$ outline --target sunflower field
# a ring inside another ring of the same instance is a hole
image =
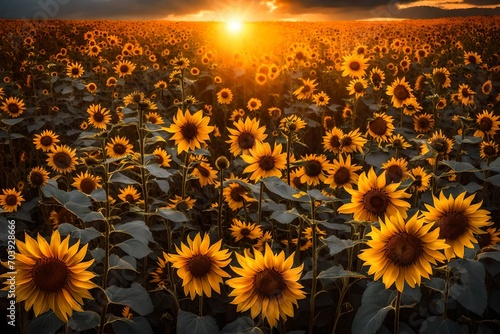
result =
[[[2,20],[0,44],[0,234],[2,333],[279,333],[500,333],[500,17],[484,17],[386,22],[247,22],[238,33],[217,22]]]

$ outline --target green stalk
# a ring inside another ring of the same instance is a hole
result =
[[[401,302],[402,292],[398,291],[397,293],[396,300],[395,309],[394,328],[394,334],[399,334],[400,332],[400,325],[399,327],[400,321],[400,314]]]
[[[448,300],[449,296],[449,292],[451,275],[451,270],[448,268],[446,268],[446,279],[445,283],[444,300],[443,314],[442,315],[443,319],[446,320],[447,318]]]
[[[262,181],[260,181],[259,201],[258,204],[258,214],[257,221],[258,225],[261,225],[262,213],[263,192],[264,185]]]
[[[188,172],[189,156],[190,154],[187,150],[185,153],[185,159],[183,169],[182,188],[182,194],[181,192],[182,199],[185,199],[186,195],[187,181]]]
[[[308,333],[313,333],[315,313],[315,302],[317,283],[317,264],[318,260],[317,241],[316,229],[315,212],[315,200],[311,197],[311,218],[310,225],[312,229],[312,283],[311,287],[310,308],[309,329]],[[298,248],[300,248],[300,234],[298,240]]]
[[[219,239],[223,239],[223,223],[222,219],[223,199],[223,179],[224,181],[223,173],[223,169],[219,170],[219,181],[220,189],[219,193],[218,214],[218,235]]]
[[[292,137],[292,133],[291,130],[287,138],[287,153],[286,164],[287,172],[287,182],[289,186],[291,184],[290,173],[290,164],[291,146]]]

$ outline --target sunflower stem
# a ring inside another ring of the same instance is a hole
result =
[[[341,314],[343,302],[345,295],[348,290],[349,286],[349,278],[347,277],[343,277],[342,280],[342,288],[340,292],[339,298],[336,310],[336,314],[332,331],[332,334],[335,334],[336,330]]]
[[[400,312],[401,304],[402,292],[398,290],[395,303],[395,312],[394,325],[394,329],[393,333],[395,334],[399,334],[400,331],[399,326]]]
[[[370,136],[370,143],[368,151],[364,154],[363,155],[363,156],[362,160],[361,165],[364,166],[366,156],[371,152],[373,145],[374,140],[373,136]]]
[[[218,213],[218,235],[219,239],[223,239],[223,222],[222,218],[223,200],[223,179],[224,181],[223,173],[224,169],[220,169],[222,170],[219,170],[219,185],[220,189],[219,192]]]
[[[317,265],[318,259],[316,227],[315,214],[315,202],[314,198],[311,198],[311,217],[310,224],[312,231],[312,276],[311,289],[310,308],[309,329],[308,333],[313,333],[315,314],[315,303],[317,280]],[[300,234],[298,237],[298,248],[300,248]]]
[[[185,100],[184,83],[184,69],[181,69],[181,94],[182,104],[182,108],[183,114],[185,111]]]
[[[183,168],[182,188],[182,192],[181,195],[182,199],[185,199],[186,195],[187,181],[188,168],[189,160],[189,156],[190,154],[187,150],[185,153],[185,158]]]
[[[199,317],[202,317],[203,315],[203,295],[199,295]]]
[[[261,225],[262,213],[263,192],[264,185],[262,181],[260,181],[259,201],[258,204],[258,214],[257,221],[258,225]]]
[[[446,271],[446,277],[444,295],[444,301],[443,312],[442,316],[445,321],[447,319],[448,299],[449,295],[449,291],[451,276],[451,271],[447,266]]]
[[[291,130],[287,137],[287,155],[286,159],[287,177],[287,182],[290,187],[291,182],[290,175],[290,163],[291,149],[292,133]]]

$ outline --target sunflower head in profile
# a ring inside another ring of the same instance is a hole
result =
[[[88,123],[95,127],[95,128],[103,130],[106,130],[106,126],[111,122],[111,117],[110,110],[107,109],[103,107],[99,104],[93,104],[88,107],[87,112],[89,115],[88,119]]]
[[[373,168],[367,173],[363,173],[358,177],[358,190],[345,188],[348,193],[352,195],[350,203],[343,204],[338,210],[339,213],[346,214],[354,214],[355,221],[368,221],[375,222],[381,217],[388,215],[394,215],[398,212],[405,218],[411,205],[403,199],[411,197],[404,189],[398,189],[400,183],[396,183],[386,184],[386,176],[385,172],[377,176]]]
[[[234,239],[236,243],[241,241],[254,243],[258,239],[262,237],[263,233],[261,227],[254,223],[243,222],[236,218],[233,218],[231,226],[228,230],[231,231],[231,235]]]
[[[455,257],[464,258],[464,247],[472,248],[477,244],[477,240],[474,234],[480,234],[485,233],[480,228],[491,225],[489,210],[481,209],[482,201],[472,204],[475,194],[465,198],[465,192],[455,197],[450,194],[448,198],[441,192],[438,197],[433,196],[433,204],[424,204],[427,210],[422,213],[426,220],[434,224],[434,226],[439,227],[439,237],[445,239],[450,248],[445,249],[445,257],[449,260]]]
[[[398,108],[402,107],[405,102],[409,99],[413,97],[412,90],[409,84],[405,79],[405,77],[401,78],[396,78],[394,82],[387,89],[387,95],[392,96],[391,101],[394,107]]]
[[[151,277],[152,277],[149,282],[151,283],[155,283],[159,286],[163,287],[164,286],[168,286],[170,280],[169,277],[169,273],[167,265],[168,263],[168,254],[164,252],[162,252],[163,257],[158,257],[157,263],[157,267],[154,272],[151,273]]]
[[[478,113],[476,117],[477,129],[474,134],[474,136],[482,138],[493,138],[497,132],[500,128],[500,116],[494,115],[493,111],[487,112],[489,111],[484,109],[482,113]]]
[[[0,206],[2,206],[3,210],[7,211],[8,212],[13,212],[17,211],[17,209],[25,200],[22,195],[21,191],[17,191],[14,187],[10,189],[2,189],[3,194],[1,195],[0,196]]]
[[[249,150],[255,147],[256,141],[262,142],[266,137],[267,139],[267,134],[265,134],[266,128],[265,126],[259,127],[259,120],[247,117],[244,122],[241,118],[237,121],[233,122],[233,124],[237,129],[227,128],[229,132],[229,139],[225,142],[230,144],[229,151],[235,156],[242,154],[248,154]]]
[[[84,193],[88,195],[92,193],[95,189],[100,188],[101,188],[101,177],[99,176],[95,176],[91,174],[87,171],[77,174],[77,175],[74,179],[72,186],[76,188]]]
[[[339,155],[339,158],[333,160],[332,168],[328,172],[329,176],[327,178],[324,182],[329,185],[333,189],[342,187],[343,188],[352,188],[352,185],[356,183],[359,177],[357,173],[362,167],[351,163],[351,155],[347,155],[345,161],[343,155]]]
[[[282,145],[277,143],[272,150],[269,143],[263,143],[257,142],[255,149],[250,149],[248,154],[243,154],[242,159],[249,165],[244,169],[243,173],[252,173],[249,179],[257,181],[261,178],[267,178],[265,177],[275,176],[279,178],[282,176],[282,171],[286,166],[286,152],[282,154]]]
[[[387,290],[395,283],[396,289],[402,293],[405,281],[411,287],[420,286],[422,277],[429,279],[429,274],[432,274],[432,265],[445,261],[445,256],[440,251],[449,247],[440,236],[439,228],[431,231],[432,224],[424,224],[424,220],[418,217],[418,212],[406,221],[399,213],[380,220],[380,229],[372,225],[371,231],[366,235],[370,238],[367,243],[368,248],[364,249],[358,256],[364,262],[364,266],[370,266],[368,274],[373,274],[376,281],[381,278]]]
[[[20,116],[26,109],[25,105],[23,100],[16,97],[9,97],[2,102],[2,106],[0,108],[1,109],[11,117],[15,118]]]
[[[107,143],[106,147],[106,151],[107,155],[111,158],[121,158],[126,156],[127,155],[133,154],[133,145],[129,143],[129,140],[125,137],[115,136],[115,137],[111,139],[111,141]]]
[[[152,159],[151,161],[163,167],[170,167],[171,157],[172,156],[166,152],[163,148],[157,147],[152,153]]]
[[[284,118],[280,120],[280,124],[279,127],[282,132],[286,135],[288,135],[292,133],[296,133],[296,132],[305,128],[307,124],[302,118],[295,115],[291,115],[289,116]]]
[[[318,83],[315,83],[316,79],[311,80],[309,79],[302,79],[301,77],[302,84],[299,88],[294,91],[293,94],[299,100],[307,99],[312,97]]]
[[[413,180],[410,186],[411,191],[420,192],[427,191],[425,190],[429,189],[430,183],[431,177],[432,179],[432,174],[427,173],[423,167],[419,166],[416,167],[412,169],[411,168],[410,175],[411,179]]]
[[[54,171],[61,173],[68,173],[76,169],[77,160],[76,155],[76,149],[72,149],[66,145],[58,146],[60,145],[56,145],[51,149],[51,153],[48,154],[47,163]]]
[[[364,54],[353,53],[355,54],[348,55],[343,57],[344,61],[341,66],[342,76],[348,76],[352,78],[359,78],[363,77],[368,66],[367,62],[369,61],[369,58],[364,58]]]
[[[196,162],[192,170],[191,175],[192,176],[198,179],[199,182],[201,187],[205,187],[209,184],[215,184],[217,180],[217,170],[213,169],[211,165],[209,163],[201,161],[202,162]]]
[[[485,230],[486,233],[481,234],[477,235],[478,243],[480,248],[482,249],[490,247],[494,247],[499,244],[500,244],[500,230],[494,227],[490,227]]]
[[[174,140],[179,154],[184,151],[188,152],[197,148],[201,148],[201,145],[210,139],[209,135],[214,129],[214,127],[208,125],[210,118],[206,116],[203,116],[203,111],[201,110],[191,115],[188,109],[183,115],[182,109],[178,109],[176,116],[174,116],[172,124],[167,128],[165,128],[166,131],[175,134],[169,139]]]
[[[303,264],[297,267],[292,267],[294,255],[292,253],[287,259],[283,250],[278,254],[274,254],[269,245],[266,242],[264,254],[254,248],[254,258],[247,254],[244,256],[236,253],[237,261],[241,267],[230,267],[239,276],[225,281],[233,290],[228,296],[235,297],[230,303],[237,305],[237,312],[243,312],[249,310],[252,318],[256,318],[259,314],[268,322],[271,327],[275,326],[280,318],[285,319],[294,315],[293,305],[298,306],[298,300],[306,298],[303,290],[303,286],[298,282],[300,278],[303,268]]]
[[[372,119],[368,123],[368,133],[375,139],[379,142],[386,142],[391,137],[393,133],[395,128],[393,122],[393,117],[388,115],[384,113],[374,113]]]
[[[231,253],[226,249],[221,249],[222,239],[211,245],[209,234],[205,234],[202,238],[200,233],[197,233],[193,240],[188,235],[187,244],[182,243],[180,248],[176,245],[176,254],[168,254],[168,261],[172,263],[172,267],[177,269],[177,274],[183,281],[182,285],[184,290],[185,295],[194,300],[195,296],[206,296],[210,298],[213,290],[220,294],[220,283],[222,283],[223,277],[230,277],[230,275],[223,270],[231,261],[230,257]]]
[[[18,303],[24,301],[24,307],[27,312],[32,308],[36,317],[49,310],[53,311],[60,320],[67,322],[75,310],[82,312],[83,298],[92,299],[89,290],[97,286],[90,280],[96,275],[87,270],[95,260],[83,261],[87,253],[87,244],[80,249],[80,240],[71,246],[69,235],[62,242],[58,230],[52,232],[49,244],[40,234],[36,240],[25,234],[25,241],[15,240],[19,251],[16,255],[16,268],[17,272],[16,287],[16,295]],[[10,288],[6,286],[4,290]]]

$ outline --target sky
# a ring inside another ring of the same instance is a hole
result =
[[[315,21],[342,20],[360,20],[433,18],[459,16],[490,15],[500,15],[500,1],[480,0],[328,0],[274,0],[268,1],[252,0],[92,0],[0,0],[0,18],[73,19],[120,19],[194,21]]]

